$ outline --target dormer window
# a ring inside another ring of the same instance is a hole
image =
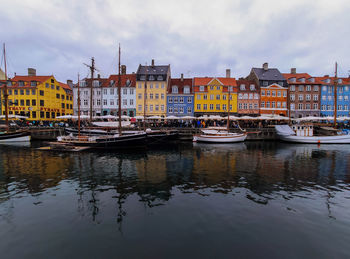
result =
[[[305,78],[301,78],[297,81],[304,82],[305,82]]]
[[[99,87],[99,81],[98,80],[94,80],[93,83],[93,87]]]
[[[113,86],[115,82],[114,80],[110,80],[110,86]]]
[[[342,79],[338,79],[338,83],[341,84],[342,83]]]
[[[145,75],[141,75],[140,78],[141,81],[145,81],[146,80],[146,76]]]
[[[7,84],[7,86],[12,86],[12,82],[10,81],[8,81]]]
[[[252,91],[256,90],[255,87],[255,85],[253,84],[250,85],[250,90]]]
[[[172,93],[178,94],[176,93],[178,93],[178,87],[176,86],[172,86]]]
[[[283,82],[281,81],[277,83],[281,86],[283,86]]]
[[[294,77],[292,78],[290,78],[290,82],[294,83],[295,81],[296,83],[296,78]]]
[[[128,78],[126,81],[126,85],[128,88],[131,84],[131,82]]]
[[[189,86],[185,86],[184,89],[184,94],[190,94],[190,87]]]
[[[203,92],[204,92],[204,86],[200,86],[200,91]]]
[[[268,81],[263,81],[263,86],[268,86]]]
[[[158,81],[162,81],[163,79],[163,77],[162,76],[158,76],[157,79]]]
[[[330,83],[331,81],[329,78],[325,80],[327,82],[325,83]]]
[[[20,86],[24,86],[24,81],[18,81],[18,85]]]
[[[245,89],[245,84],[241,84],[240,87],[241,92],[242,91],[247,89]]]
[[[150,81],[154,81],[155,79],[153,75],[150,75],[149,78]]]
[[[229,92],[232,92],[233,90],[233,86],[229,86]]]
[[[80,81],[79,84],[80,87],[85,87],[86,86],[86,82],[84,81]]]
[[[30,84],[30,86],[37,86],[37,82],[35,81],[31,81]]]
[[[310,78],[309,81],[310,82],[314,83],[315,82],[315,78]]]

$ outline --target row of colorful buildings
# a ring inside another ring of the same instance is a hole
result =
[[[334,111],[334,77],[326,76],[312,76],[307,73],[297,73],[295,67],[288,73],[282,73],[276,68],[269,68],[267,62],[260,68],[252,68],[250,72],[246,77],[237,79],[231,76],[231,71],[227,68],[225,77],[204,77],[184,78],[182,74],[179,78],[171,78],[170,65],[155,65],[153,59],[151,65],[147,66],[139,65],[136,73],[128,74],[124,68],[121,77],[121,86],[122,114],[130,116],[141,115],[146,111],[146,116],[175,116],[179,117],[188,116],[217,115],[227,116],[229,109],[231,114],[239,116],[277,115],[290,116],[294,118],[309,116],[331,116]],[[118,110],[117,75],[112,75],[107,78],[85,79],[79,82],[80,89],[81,109],[82,114],[88,115],[90,111],[90,94],[92,85],[93,114],[98,116],[111,114],[116,115]],[[337,78],[337,116],[349,116],[350,78]],[[74,113],[77,113],[77,102],[74,101]],[[74,90],[75,101],[77,98],[77,88],[75,85]]]
[[[225,77],[204,77],[184,78],[182,74],[179,78],[171,78],[170,65],[156,65],[152,59],[151,65],[147,66],[140,65],[135,73],[127,74],[126,67],[122,65],[121,83],[121,104],[122,114],[132,117],[139,115],[151,116],[155,115],[163,117],[170,116],[182,117],[187,116],[218,115],[225,116],[229,113],[237,116],[280,115],[296,118],[308,116],[332,116],[334,112],[334,88],[335,78],[328,76],[312,76],[307,73],[298,73],[294,67],[289,73],[282,73],[276,68],[269,68],[266,62],[259,68],[252,68],[248,76],[237,79],[231,76],[231,71],[227,68]],[[91,100],[93,116],[117,115],[119,105],[118,98],[118,75],[111,75],[105,78],[98,76],[94,79],[86,78],[74,84],[68,79],[67,84],[59,82],[52,76],[37,76],[35,69],[28,69],[28,76],[16,76],[8,81],[9,107],[9,113],[27,116],[31,120],[55,120],[58,116],[78,113],[78,84],[80,93],[80,110],[82,115],[90,115]],[[337,78],[337,116],[349,116],[350,78]],[[4,114],[4,106],[2,101],[1,114]],[[0,96],[3,100],[3,90]]]

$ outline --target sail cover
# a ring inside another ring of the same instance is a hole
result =
[[[289,125],[275,125],[275,129],[276,129],[278,135],[283,135],[287,136],[291,135],[295,135],[295,133]]]

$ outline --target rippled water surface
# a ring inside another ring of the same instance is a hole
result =
[[[3,258],[181,258],[350,258],[350,145],[334,145],[324,146],[283,144],[279,143],[250,142],[230,145],[212,145],[184,143],[130,153],[106,152],[62,153],[39,151],[32,147],[0,146],[0,251]]]

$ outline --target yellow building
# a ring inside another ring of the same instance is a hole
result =
[[[16,76],[9,81],[8,84],[9,114],[21,115],[28,117],[28,120],[34,120],[51,121],[56,120],[56,117],[60,116],[73,114],[73,93],[70,87],[66,84],[59,82],[52,76],[36,76],[35,70],[31,69],[28,76]],[[2,114],[6,113],[2,102]],[[3,88],[2,86],[2,100],[4,95]]]
[[[194,78],[194,109],[195,115],[217,115],[226,116],[228,112],[229,98],[230,95],[230,113],[237,113],[237,84],[235,78],[227,77],[216,78],[210,77],[204,77],[200,78]]]
[[[152,116],[156,115],[164,117],[166,116],[167,108],[166,104],[167,96],[167,89],[168,83],[170,76],[170,65],[154,66],[154,60],[152,60],[152,66],[144,66],[140,65],[137,71],[136,92],[136,114],[143,116],[144,114],[145,94],[146,92],[146,116]],[[147,86],[145,92],[145,84],[147,78]]]

